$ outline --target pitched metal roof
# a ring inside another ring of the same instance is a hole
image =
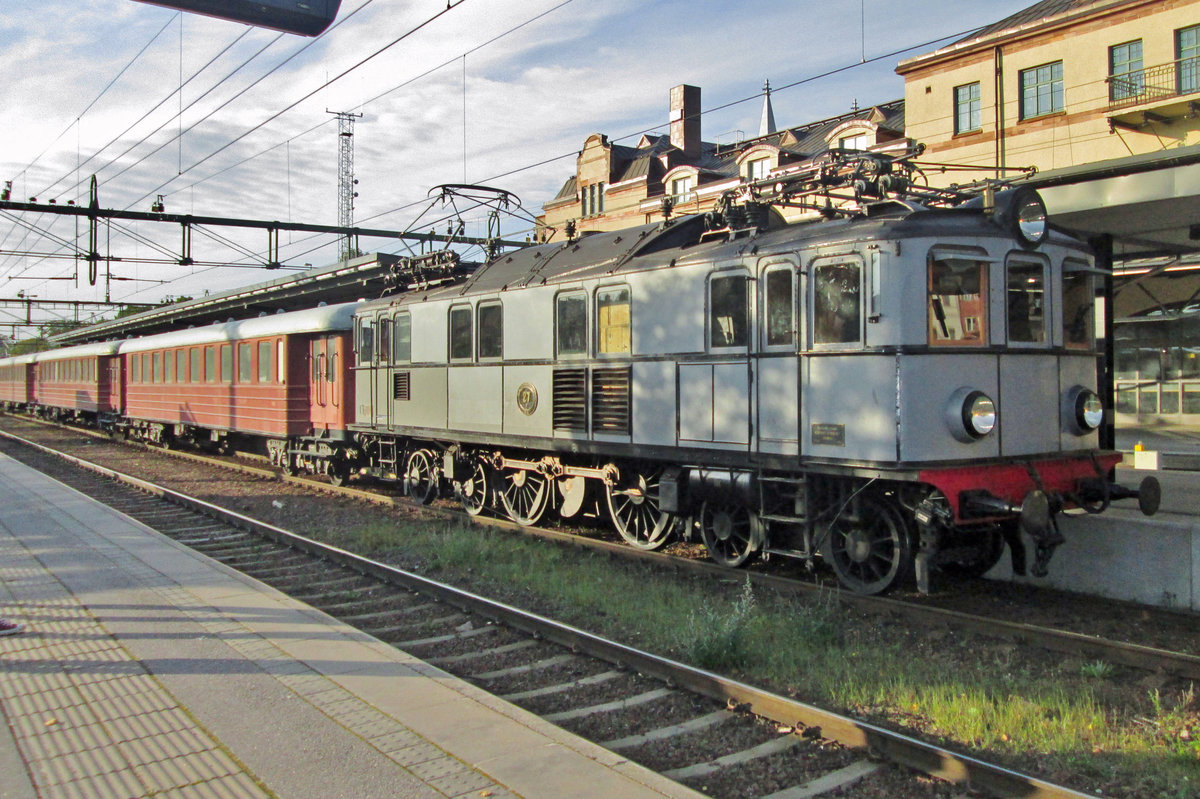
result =
[[[1041,0],[1041,1],[981,29],[962,39],[959,43],[980,39],[1032,24],[1051,17],[1066,13],[1084,9],[1090,6],[1105,6],[1114,4],[1109,0]]]

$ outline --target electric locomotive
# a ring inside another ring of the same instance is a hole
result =
[[[485,264],[463,281],[364,303],[355,311],[355,458],[360,473],[399,477],[417,500],[428,501],[449,484],[470,514],[492,509],[523,525],[537,523],[549,510],[566,517],[601,508],[627,543],[646,550],[660,547],[674,531],[700,535],[713,560],[734,567],[766,554],[828,561],[845,587],[865,594],[886,591],[914,575],[925,590],[932,566],[981,574],[997,562],[1008,542],[1019,574],[1027,567],[1022,531],[1036,543],[1032,571],[1042,575],[1059,537],[1055,518],[1064,509],[1103,510],[1112,499],[1136,498],[1148,514],[1157,508],[1157,484],[1127,490],[1109,481],[1120,455],[1099,449],[1097,432],[1105,413],[1097,393],[1096,268],[1087,247],[1050,227],[1037,192],[989,185],[975,198],[914,187],[911,170],[875,155],[834,152],[828,160],[751,185],[717,212],[518,250]],[[779,206],[808,209],[815,221],[781,223]]]

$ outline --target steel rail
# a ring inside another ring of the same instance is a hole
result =
[[[385,582],[418,591],[458,607],[588,655],[613,662],[717,700],[736,703],[739,707],[776,722],[811,730],[852,749],[867,750],[890,761],[948,781],[1013,799],[1083,799],[1090,795],[960,753],[849,716],[838,714],[767,691],[749,684],[631,647],[586,631],[315,540],[133,476],[125,474],[0,430],[0,435],[187,508]]]
[[[444,520],[459,519],[481,526],[520,532],[586,550],[602,552],[636,562],[644,562],[720,579],[736,575],[760,586],[784,593],[824,594],[847,606],[870,613],[894,613],[922,624],[948,626],[955,629],[1035,645],[1047,650],[1075,656],[1102,659],[1116,664],[1153,672],[1162,672],[1181,679],[1200,680],[1200,656],[1025,623],[1004,620],[879,596],[860,595],[842,589],[749,570],[734,571],[711,562],[684,558],[658,552],[638,550],[621,543],[596,540],[540,527],[526,527],[502,518],[472,517],[460,512],[418,505],[405,499],[345,486],[334,486],[304,477],[281,475],[275,471],[176,450],[165,450],[139,442],[134,442],[149,450],[201,463],[227,468],[335,494],[356,498],[391,507],[413,507]],[[107,439],[106,434],[72,428],[86,435]],[[57,424],[43,420],[28,420],[52,426]]]

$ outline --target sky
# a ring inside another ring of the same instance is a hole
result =
[[[0,52],[7,74],[0,86],[0,181],[11,180],[13,200],[87,204],[94,174],[101,207],[147,212],[160,193],[168,213],[338,225],[338,125],[332,111],[354,112],[355,224],[402,231],[445,218],[445,208],[429,206],[430,189],[445,183],[482,183],[514,193],[527,214],[504,221],[505,236],[521,239],[533,229],[529,221],[574,172],[574,160],[588,134],[599,132],[631,146],[643,132],[667,132],[669,89],[683,82],[701,87],[705,141],[729,141],[758,133],[763,82],[770,79],[777,125],[794,126],[903,97],[903,80],[893,72],[899,60],[929,51],[1032,4],[1033,0],[656,0],[451,0],[355,0],[344,0],[333,28],[314,40],[127,0],[3,0],[0,10]],[[87,224],[70,217],[0,211],[0,297],[145,303],[222,291],[282,276],[262,270],[268,239],[264,231],[196,230],[191,243],[196,266],[178,266],[179,225],[125,221],[102,228],[98,250],[121,260],[101,265],[95,286],[73,252],[88,248]],[[335,237],[281,232],[279,258],[290,267],[327,266],[338,258]],[[33,335],[33,330],[10,327],[26,310],[0,302],[0,334]],[[406,252],[396,240],[363,239],[364,251]],[[484,214],[467,211],[467,235],[485,235]],[[62,318],[63,312],[34,309],[34,319]]]

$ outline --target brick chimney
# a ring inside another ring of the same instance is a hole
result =
[[[687,158],[697,158],[701,153],[701,89],[695,86],[680,85],[670,89],[670,140],[672,145],[682,151]]]

